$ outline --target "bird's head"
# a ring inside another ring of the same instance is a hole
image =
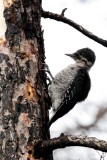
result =
[[[74,59],[77,63],[81,63],[85,65],[86,68],[87,66],[87,69],[90,69],[93,65],[95,61],[96,57],[95,54],[91,49],[87,48],[82,48],[84,49],[80,49],[75,52],[76,53],[70,54],[64,54],[68,56],[69,56]]]

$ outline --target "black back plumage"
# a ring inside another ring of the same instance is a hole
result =
[[[90,78],[88,73],[84,68],[80,68],[77,73],[74,79],[71,83],[68,88],[64,94],[64,98],[62,102],[59,106],[55,114],[51,119],[48,124],[48,128],[50,127],[53,122],[54,122],[59,118],[63,116],[71,110],[75,105],[75,104],[84,100],[87,98],[91,85],[91,83]],[[65,109],[66,107],[66,111]]]

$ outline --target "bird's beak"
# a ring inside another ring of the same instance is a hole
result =
[[[76,58],[74,53],[72,54],[65,54],[65,55],[70,57],[74,59]]]

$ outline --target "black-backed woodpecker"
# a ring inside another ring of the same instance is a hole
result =
[[[53,78],[50,86],[49,87],[49,93],[51,98],[53,115],[48,124],[48,127],[50,127],[52,123],[56,121],[58,119],[63,116],[71,110],[77,103],[82,101],[86,99],[90,90],[91,84],[90,78],[88,72],[93,65],[95,61],[96,58],[94,53],[91,49],[87,48],[82,48],[84,49],[77,50],[75,53],[71,54],[65,54],[68,56],[74,59],[76,63],[70,65],[61,71]]]

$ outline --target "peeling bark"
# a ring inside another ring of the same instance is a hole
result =
[[[43,18],[50,18],[67,23],[77,29],[85,35],[89,37],[102,45],[107,46],[107,42],[97,37],[83,28],[76,23],[76,28],[75,23],[65,18],[64,15],[65,10],[63,10],[61,15],[57,15],[49,12],[42,11],[41,6],[41,0],[4,0],[4,7],[5,5],[4,15],[7,27],[6,34],[5,33],[6,40],[0,39],[0,160],[53,160],[52,155],[52,151],[59,148],[63,148],[69,146],[79,146],[88,147],[105,152],[107,152],[107,142],[91,137],[68,136],[62,135],[60,137],[56,138],[50,140],[50,136],[47,130],[47,124],[49,116],[48,112],[50,105],[50,100],[48,95],[48,91],[46,81],[46,75],[44,71],[45,65],[44,45],[43,40],[43,33],[41,29],[41,10]]]
[[[7,27],[6,36],[6,40],[1,40],[0,47],[0,154],[1,160],[16,160],[14,159],[23,160],[48,159],[52,159],[52,157],[48,155],[42,158],[41,155],[37,156],[37,153],[34,153],[34,142],[39,139],[44,140],[49,139],[49,133],[46,132],[46,125],[48,121],[49,98],[47,90],[46,78],[46,74],[44,72],[44,64],[45,60],[43,38],[40,24],[41,12],[41,0],[34,0],[30,1],[24,0],[4,0],[4,7],[5,5],[4,15]]]

